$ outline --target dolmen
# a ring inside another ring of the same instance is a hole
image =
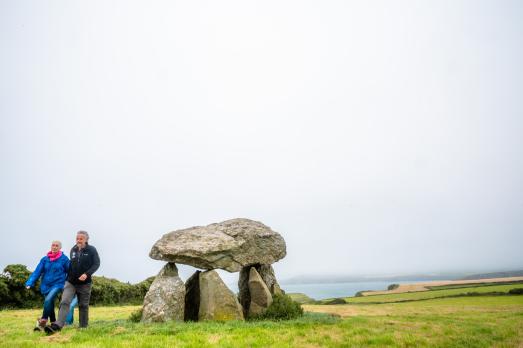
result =
[[[275,276],[272,264],[286,256],[286,244],[281,235],[260,222],[242,218],[238,218],[204,226],[196,226],[167,233],[154,244],[149,255],[153,259],[167,262],[153,282],[144,299],[142,322],[162,322],[172,320],[198,321],[213,320],[241,320],[263,314],[272,302],[272,295],[283,293]],[[238,285],[239,289],[238,297],[226,286],[215,269],[221,269],[231,272],[240,272]],[[184,284],[178,275],[176,263],[186,264],[203,270],[196,271]]]

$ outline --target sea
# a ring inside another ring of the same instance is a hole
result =
[[[386,290],[389,285],[393,283],[399,284],[406,283],[410,284],[418,281],[399,282],[395,281],[372,281],[370,282],[348,282],[326,283],[288,284],[280,284],[281,288],[287,293],[303,293],[316,300],[330,298],[354,296],[358,291],[373,290]]]
[[[387,290],[387,287],[391,284],[410,284],[420,282],[425,282],[428,280],[389,281],[348,282],[322,283],[299,283],[287,284],[283,283],[279,286],[287,293],[302,293],[316,300],[340,297],[347,297],[354,296],[358,291],[373,290]],[[233,291],[237,292],[238,290],[237,284],[230,283],[229,286]]]

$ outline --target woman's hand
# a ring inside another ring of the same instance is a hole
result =
[[[30,286],[26,286],[26,289],[30,290],[28,289],[32,288]]]

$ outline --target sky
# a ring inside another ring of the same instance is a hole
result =
[[[523,3],[519,1],[387,1],[38,1],[0,0],[0,268],[19,262],[33,269],[55,239],[62,240],[66,252],[73,246],[77,230],[87,230],[103,261],[97,274],[135,283],[157,273],[164,263],[147,257],[152,245],[166,232],[242,217],[262,222],[285,237],[288,256],[273,265],[280,279],[301,275],[387,275],[457,271],[478,272],[523,269],[523,218]],[[181,266],[182,279],[189,277],[194,268]]]

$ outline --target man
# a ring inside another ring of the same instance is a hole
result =
[[[79,328],[86,328],[88,324],[88,313],[92,282],[91,275],[99,268],[100,260],[96,248],[88,244],[89,234],[84,231],[78,231],[76,238],[76,245],[71,249],[70,256],[71,263],[63,292],[57,321],[49,326],[47,326],[45,330],[49,335],[61,330],[65,323],[66,318],[68,314],[71,302],[76,293],[78,298],[79,318]]]

